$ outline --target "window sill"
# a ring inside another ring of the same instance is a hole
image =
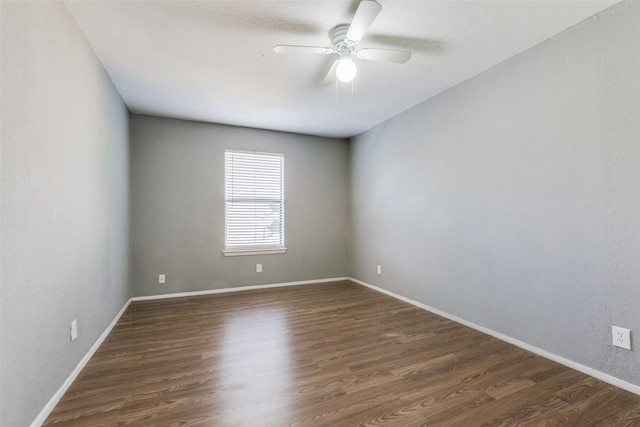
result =
[[[243,256],[258,255],[262,255],[281,254],[286,253],[287,249],[285,248],[280,248],[278,249],[269,249],[247,250],[224,250],[223,252],[224,256]]]

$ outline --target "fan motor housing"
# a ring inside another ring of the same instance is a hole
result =
[[[349,24],[340,24],[331,30],[330,35],[332,44],[336,52],[340,53],[346,49],[351,50],[355,47],[355,43],[352,42],[346,38],[347,33],[349,28]]]

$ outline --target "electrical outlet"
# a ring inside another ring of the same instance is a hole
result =
[[[166,274],[159,274],[158,283],[160,284],[164,284],[166,280],[165,275]]]
[[[629,350],[631,350],[631,335],[629,329],[623,328],[616,326],[612,326],[612,331],[613,345],[619,347]]]
[[[256,264],[256,272],[261,273],[262,271],[262,264]]]
[[[382,269],[381,265],[377,265],[377,274],[380,275],[382,274]]]
[[[78,335],[77,324],[77,319],[75,319],[71,322],[70,327],[70,341],[72,341],[72,342],[76,340]]]

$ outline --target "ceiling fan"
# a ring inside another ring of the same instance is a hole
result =
[[[289,45],[277,45],[273,47],[275,53],[301,53],[322,54],[327,55],[336,54],[340,57],[335,61],[324,80],[325,84],[333,82],[335,77],[344,82],[349,82],[353,80],[357,72],[357,67],[353,60],[353,56],[359,59],[397,63],[405,63],[411,56],[411,52],[404,50],[370,48],[356,49],[361,40],[382,9],[381,5],[376,0],[362,0],[359,4],[351,23],[338,25],[330,33],[332,47],[324,47]]]

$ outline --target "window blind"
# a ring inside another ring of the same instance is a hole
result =
[[[278,249],[284,248],[283,205],[283,158],[282,154],[231,151],[227,150],[225,154],[225,251],[248,251]]]

